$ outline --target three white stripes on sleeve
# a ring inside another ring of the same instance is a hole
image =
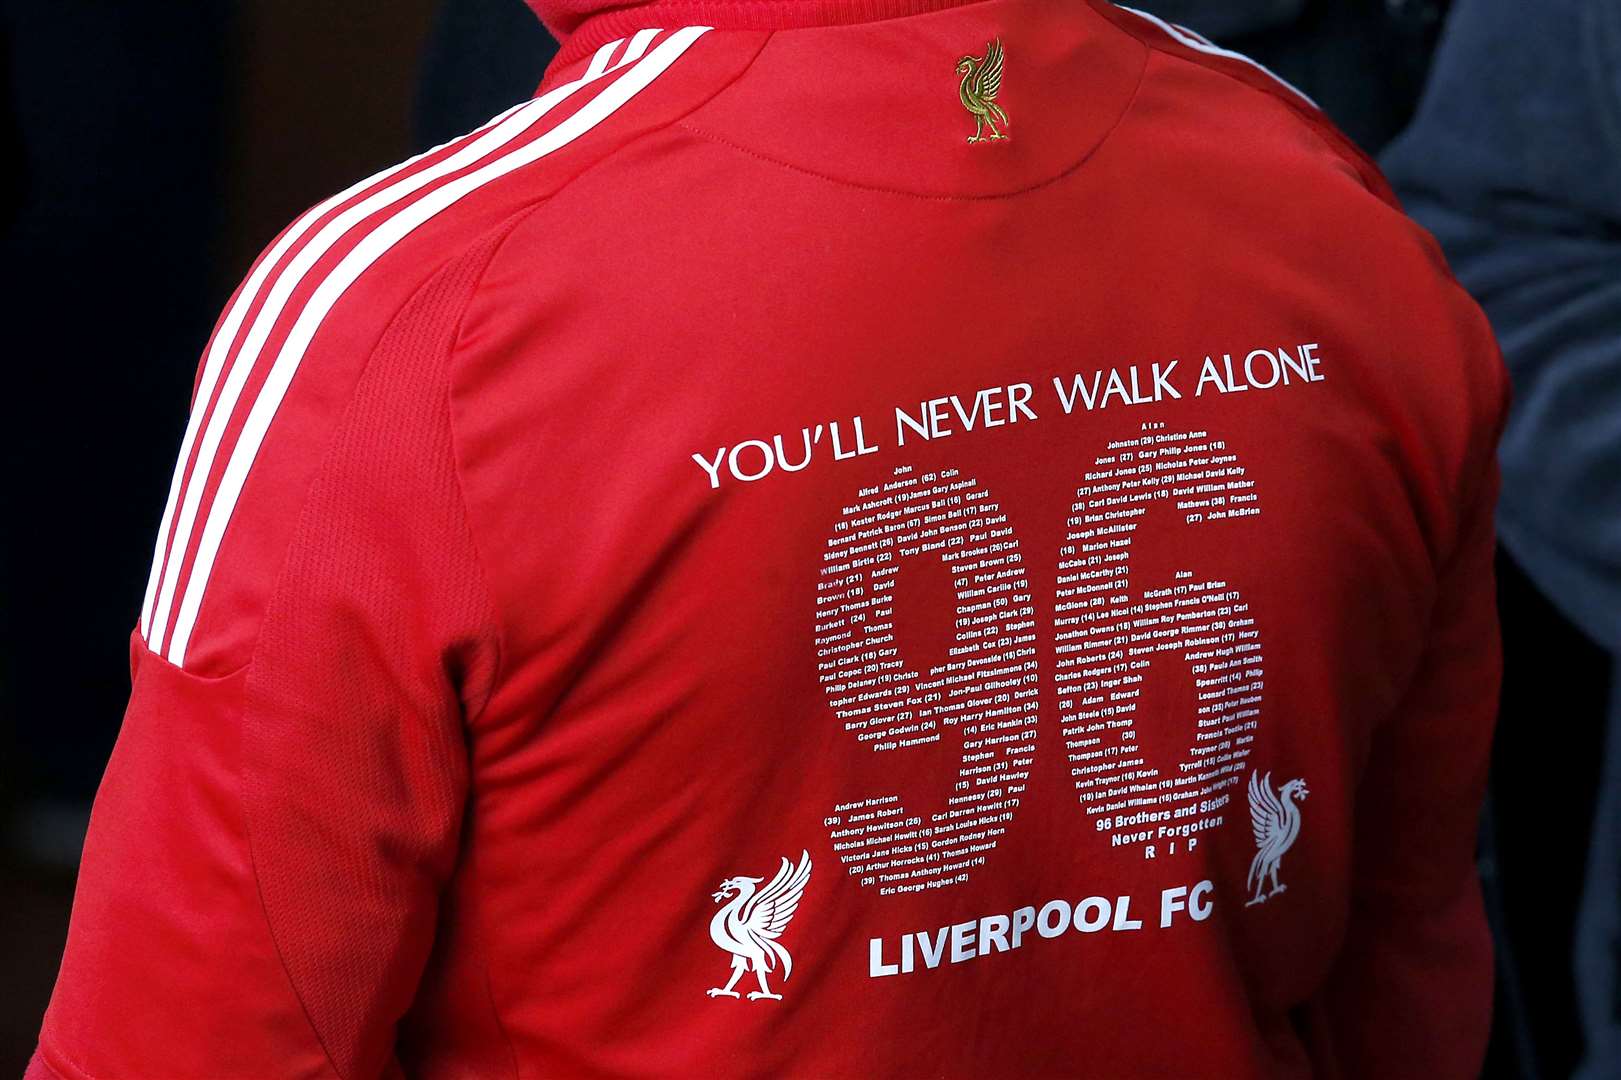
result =
[[[416,173],[407,171],[443,145],[364,180],[304,213],[262,259],[239,291],[208,350],[165,505],[139,623],[147,646],[182,667],[223,537],[268,430],[308,348],[331,309],[359,277],[409,233],[478,188],[560,149],[597,126],[669,68],[709,28],[690,27],[675,31],[648,52],[661,30],[649,29],[601,47],[578,78],[507,110],[459,141],[456,151]],[[479,162],[483,163],[384,218],[324,276],[299,311],[249,409],[208,508],[190,573],[182,573],[216,458],[265,343],[316,263],[367,219],[437,181]],[[512,144],[575,92],[630,65],[635,65],[558,125],[513,149]],[[372,193],[330,218],[279,272],[280,262],[314,226],[335,209],[373,187]],[[247,314],[274,274],[270,290],[232,358]]]

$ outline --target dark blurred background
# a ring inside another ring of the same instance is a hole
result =
[[[216,315],[264,243],[310,203],[410,154],[469,129],[531,93],[556,47],[520,0],[0,0],[0,144],[12,166],[0,174],[0,272],[6,298],[6,523],[0,527],[0,1078],[20,1075],[29,1057],[65,935],[81,835],[127,696],[127,638],[134,623],[196,363]],[[1255,57],[1314,97],[1369,153],[1394,145],[1389,162],[1414,214],[1438,232],[1462,277],[1498,321],[1525,295],[1495,269],[1501,229],[1568,236],[1585,228],[1607,246],[1580,265],[1620,278],[1621,213],[1613,205],[1546,222],[1499,212],[1566,200],[1556,168],[1534,165],[1543,188],[1514,174],[1514,153],[1490,146],[1488,128],[1472,141],[1469,118],[1490,105],[1514,109],[1514,77],[1545,86],[1549,111],[1594,110],[1601,177],[1621,174],[1621,120],[1605,135],[1606,107],[1621,117],[1621,81],[1612,100],[1553,78],[1531,56],[1498,88],[1511,102],[1477,101],[1483,91],[1477,70],[1499,41],[1478,26],[1523,17],[1548,40],[1545,61],[1613,30],[1621,69],[1621,19],[1582,23],[1581,0],[1140,0],[1140,5]],[[1597,797],[1621,778],[1601,779],[1614,636],[1602,618],[1583,618],[1597,585],[1562,577],[1559,545],[1514,544],[1499,557],[1501,613],[1507,654],[1502,718],[1480,865],[1500,946],[1497,1017],[1488,1075],[1569,1077],[1588,1050],[1579,1017],[1615,983],[1588,985],[1584,1001],[1573,975],[1578,911],[1589,866],[1608,857],[1591,844]],[[1570,451],[1587,476],[1608,477],[1621,493],[1619,418]],[[1600,401],[1621,404],[1621,323],[1612,304],[1595,359]],[[1509,347],[1514,328],[1498,324],[1518,385],[1528,364],[1563,362],[1544,334],[1526,348],[1527,362]],[[1589,1061],[1588,1077],[1621,1076],[1621,1058]]]
[[[305,207],[361,177],[473,127],[533,91],[555,46],[521,0],[390,0],[389,4],[323,0],[0,0],[0,271],[8,331],[2,351],[6,490],[0,515],[0,732],[0,1078],[20,1077],[31,1052],[65,937],[77,858],[92,797],[115,738],[128,692],[128,647],[199,356],[218,313],[262,247]]]

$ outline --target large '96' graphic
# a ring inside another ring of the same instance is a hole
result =
[[[1133,544],[1149,530],[1197,528],[1259,514],[1253,481],[1221,440],[1150,423],[1142,433],[1111,443],[1085,472],[1064,518],[1049,627],[1038,624],[1026,563],[1005,510],[984,484],[951,468],[927,473],[902,465],[885,481],[861,489],[832,528],[818,576],[815,633],[817,672],[834,719],[856,743],[877,755],[926,755],[944,770],[939,793],[875,789],[851,792],[831,808],[825,824],[848,874],[889,894],[957,884],[990,861],[1025,799],[1037,753],[1054,753],[1053,730],[1041,721],[1042,692],[1051,684],[1057,703],[1056,732],[1087,830],[1108,846],[1152,857],[1188,849],[1231,814],[1230,787],[1239,782],[1260,715],[1264,660],[1254,618],[1237,587],[1188,564],[1150,581],[1132,569]],[[906,609],[909,588],[926,594],[939,574],[954,597],[954,616],[926,657],[906,655],[896,634],[897,608]],[[1151,679],[1190,679],[1170,718],[1185,752],[1167,767],[1143,749],[1136,714]],[[1039,644],[1050,645],[1052,673],[1041,671]]]

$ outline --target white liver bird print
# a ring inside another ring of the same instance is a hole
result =
[[[725,986],[708,989],[708,997],[741,997],[734,988],[746,970],[753,969],[760,989],[748,993],[749,1000],[781,1000],[781,995],[770,990],[765,975],[781,966],[781,981],[787,981],[793,964],[789,952],[777,941],[794,914],[811,873],[811,860],[804,850],[797,867],[783,857],[779,871],[763,889],[755,890],[763,878],[738,876],[722,881],[713,898],[716,903],[727,901],[711,920],[710,933],[715,944],[732,955],[732,974]]]
[[[1293,779],[1284,784],[1276,795],[1272,790],[1269,773],[1263,776],[1253,771],[1249,787],[1249,805],[1255,840],[1258,850],[1250,866],[1247,887],[1254,889],[1254,895],[1245,906],[1253,906],[1287,889],[1278,879],[1282,858],[1298,837],[1301,825],[1301,815],[1295,799],[1303,800],[1309,795],[1303,779]],[[1272,888],[1263,895],[1263,888],[1268,877]]]

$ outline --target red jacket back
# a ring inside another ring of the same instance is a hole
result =
[[[540,4],[565,46],[536,96],[463,138],[360,183],[307,212],[272,243],[228,305],[205,353],[133,643],[134,693],[93,813],[66,955],[31,1077],[987,1076],[1472,1076],[1484,1049],[1492,969],[1472,855],[1499,677],[1492,583],[1493,452],[1506,390],[1486,323],[1374,171],[1297,91],[1189,32],[1105,3],[871,1],[860,3]]]

